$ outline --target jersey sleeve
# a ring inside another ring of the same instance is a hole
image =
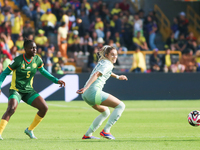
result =
[[[47,78],[53,82],[57,84],[58,84],[59,79],[58,79],[52,75],[43,67],[42,67],[40,68],[39,69],[40,73]]]
[[[111,68],[110,64],[106,61],[105,60],[101,60],[98,64],[96,70],[97,71],[98,71],[103,75],[107,73],[110,69]]]
[[[1,90],[1,86],[3,82],[7,75],[8,75],[12,72],[11,71],[8,67],[1,73],[0,78],[0,88]]]
[[[37,61],[38,69],[42,68],[44,64],[43,63],[42,59],[38,56],[37,55],[38,59],[38,63]]]
[[[16,60],[18,59],[13,59],[15,60],[12,60],[10,64],[9,63],[8,67],[12,72],[14,70],[21,64],[20,61]]]

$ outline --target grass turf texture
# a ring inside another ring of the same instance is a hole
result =
[[[39,139],[33,140],[24,134],[24,130],[30,125],[37,111],[37,110],[24,103],[20,103],[15,114],[11,119],[3,133],[4,140],[0,142],[0,149],[3,150],[16,149],[25,150],[32,149],[36,150],[39,149],[50,150],[54,149],[81,150],[91,149],[98,150],[117,150],[148,149],[152,150],[165,149],[172,149],[176,150],[179,149],[183,150],[194,149],[198,149],[200,138],[200,127],[193,127],[188,124],[187,119],[188,113],[193,110],[200,110],[200,101],[194,101],[124,101],[126,105],[126,109],[116,124],[112,127],[111,132],[116,138],[116,140],[109,140],[101,138],[100,140],[83,140],[81,139],[87,130],[91,123],[99,113],[82,101],[78,101],[67,103],[58,101],[48,102],[49,109],[46,116],[39,126],[34,131],[35,136]],[[0,113],[2,116],[5,110],[6,110],[7,104],[0,104]],[[103,128],[107,121],[107,119],[98,130],[93,135],[97,137],[100,137],[99,133]]]

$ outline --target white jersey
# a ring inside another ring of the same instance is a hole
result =
[[[111,75],[113,67],[113,65],[109,60],[105,59],[101,60],[100,60],[93,70],[91,74],[89,79],[88,80],[85,85],[87,84],[90,79],[93,75],[95,73],[98,71],[103,75],[101,76],[99,76],[96,81],[93,82],[90,87],[97,87],[102,89],[103,88],[105,83],[106,83],[106,81]]]

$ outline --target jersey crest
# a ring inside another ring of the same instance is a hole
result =
[[[37,66],[36,62],[35,64],[34,62],[32,65],[33,68],[36,68]]]

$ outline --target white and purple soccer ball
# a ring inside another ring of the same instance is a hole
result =
[[[188,115],[187,119],[188,117],[188,120],[189,124],[193,126],[199,126],[200,124],[200,112],[196,110],[195,111],[191,111]]]

